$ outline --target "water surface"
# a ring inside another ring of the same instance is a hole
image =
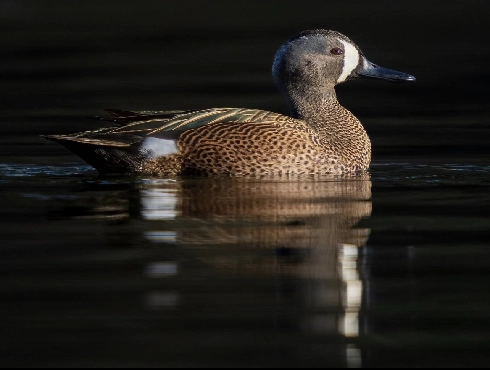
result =
[[[445,164],[440,166],[403,163],[374,163],[371,179],[304,179],[300,180],[216,179],[155,179],[117,176],[99,177],[88,165],[1,165],[3,260],[0,264],[3,329],[10,334],[2,339],[2,357],[5,364],[68,366],[72,365],[219,366],[411,366],[415,357],[418,364],[451,366],[457,363],[476,366],[488,360],[488,266],[490,255],[488,248],[489,166]]]

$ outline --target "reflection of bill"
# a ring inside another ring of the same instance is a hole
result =
[[[179,220],[177,230],[165,222],[158,224],[161,229],[146,232],[146,238],[152,242],[177,243],[182,247],[200,250],[199,258],[212,266],[256,274],[275,274],[299,277],[303,282],[303,299],[313,312],[303,317],[303,327],[307,332],[329,334],[336,332],[348,338],[353,338],[359,335],[358,313],[361,306],[362,292],[362,283],[357,270],[359,250],[367,241],[369,229],[355,228],[357,222],[371,215],[371,183],[367,175],[363,178],[333,179],[263,180],[228,178],[200,179],[191,179],[179,181],[146,181],[141,190],[141,215],[148,220]],[[345,352],[354,363],[359,356],[358,349],[350,345]]]

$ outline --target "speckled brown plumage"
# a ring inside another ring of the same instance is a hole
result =
[[[352,174],[367,170],[371,157],[370,141],[363,127],[357,118],[337,102],[334,85],[360,75],[394,81],[415,80],[412,76],[382,68],[367,61],[358,48],[346,37],[334,31],[315,30],[304,32],[286,42],[277,52],[273,66],[273,75],[291,110],[290,116],[260,110],[235,108],[218,108],[195,111],[151,111],[137,112],[108,110],[114,117],[102,119],[119,125],[70,135],[52,135],[45,138],[60,142],[102,172],[130,172],[156,176],[199,175],[263,176],[276,175]]]
[[[357,119],[339,105],[326,117],[342,117],[343,126],[338,129],[331,127],[322,129],[320,125],[311,124],[279,114],[263,111],[240,109],[238,113],[249,114],[253,118],[239,122],[217,122],[185,131],[178,140],[179,154],[170,161],[165,157],[148,161],[143,164],[141,172],[159,176],[182,174],[215,175],[254,175],[321,174],[329,173],[336,174],[358,172],[368,168],[370,156],[370,146],[368,137]],[[336,120],[332,119],[329,123],[333,126]],[[254,118],[250,112],[255,113]]]

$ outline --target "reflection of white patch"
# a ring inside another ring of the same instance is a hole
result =
[[[345,41],[340,40],[344,46],[344,63],[342,73],[337,81],[339,83],[345,81],[347,78],[358,65],[359,63],[359,53],[357,49],[351,44]]]
[[[176,262],[158,261],[154,261],[156,262],[151,262],[146,265],[145,270],[145,276],[152,278],[160,278],[177,275],[178,271],[178,266]]]
[[[142,143],[140,148],[140,152],[146,156],[151,159],[168,155],[178,152],[177,146],[175,140],[167,139],[161,139],[153,137],[147,137]]]
[[[178,202],[176,191],[172,189],[160,188],[149,188],[141,191],[141,205],[142,209],[141,212],[144,219],[149,220],[173,220],[180,214],[177,208]],[[171,234],[165,235],[171,240]]]

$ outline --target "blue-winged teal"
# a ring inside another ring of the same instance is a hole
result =
[[[335,31],[319,30],[310,30],[301,33],[289,40],[280,47],[275,56],[272,69],[274,78],[291,109],[290,116],[255,109],[217,108],[195,111],[150,111],[134,112],[115,110],[107,110],[113,117],[105,118],[119,126],[69,135],[51,135],[44,138],[59,142],[78,155],[101,172],[139,173],[160,176],[186,174],[210,175],[343,174],[364,171],[370,165],[371,149],[370,141],[360,121],[337,101],[334,86],[339,83],[360,76],[383,79],[390,81],[415,81],[414,76],[380,67],[368,61],[356,45],[345,36]]]

